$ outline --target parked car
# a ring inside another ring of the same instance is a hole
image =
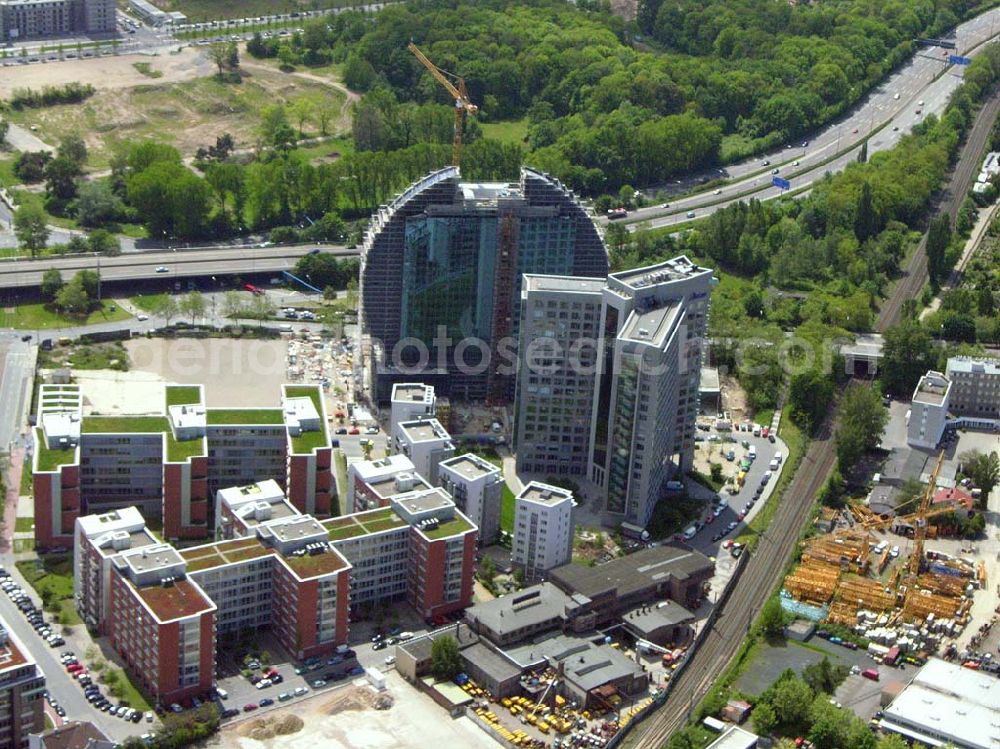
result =
[[[249,703],[243,706],[244,712],[251,712],[258,709],[258,705],[254,703]]]

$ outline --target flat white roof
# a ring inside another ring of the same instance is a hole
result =
[[[517,496],[516,501],[525,501],[546,506],[554,506],[566,501],[573,502],[573,493],[569,490],[536,481],[530,481]]]
[[[757,746],[758,736],[735,725],[729,725],[720,736],[707,747],[707,749],[751,749]]]
[[[930,660],[917,673],[912,680],[884,711],[882,725],[889,730],[904,729],[897,732],[916,736],[922,743],[938,746],[950,741],[961,747],[980,749],[1000,749],[1000,680],[992,675],[972,670],[935,658]]]
[[[992,375],[1000,375],[1000,360],[994,359],[963,357],[953,357],[948,359],[947,368],[947,372],[956,372],[969,373],[974,372]]]
[[[145,522],[139,510],[134,505],[99,514],[83,515],[78,518],[77,522],[85,536],[89,538],[97,535],[115,531],[130,531],[145,528]]]
[[[412,443],[436,441],[451,441],[451,436],[438,420],[434,418],[409,421],[400,423],[399,427],[401,431],[407,438]]]
[[[175,429],[201,428],[205,428],[207,423],[206,410],[205,406],[201,404],[190,404],[186,405],[178,405],[170,406],[168,410],[170,420]]]
[[[481,457],[472,453],[468,453],[442,461],[439,465],[441,469],[471,481],[486,476],[500,473],[500,468]]]
[[[285,501],[285,495],[278,484],[272,478],[264,481],[244,486],[229,487],[218,490],[217,495],[230,508],[235,509],[248,503],[266,502],[272,504]]]
[[[423,383],[395,383],[393,387],[391,395],[391,402],[412,403],[418,403],[429,404],[434,402],[434,387]]]
[[[390,477],[405,472],[413,472],[415,468],[414,464],[406,455],[396,454],[384,458],[372,461],[360,461],[351,464],[351,468],[359,478],[366,482],[371,482]]]

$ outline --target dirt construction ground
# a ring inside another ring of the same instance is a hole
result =
[[[248,717],[224,729],[209,746],[225,749],[299,749],[303,747],[342,747],[346,749],[408,749],[415,746],[432,747],[492,748],[497,745],[468,718],[451,719],[444,710],[407,683],[393,671],[386,674],[387,689],[380,694],[366,686],[348,686],[327,694],[291,704],[286,708],[272,709],[256,717]]]
[[[0,98],[8,98],[14,89],[27,87],[38,89],[48,85],[59,85],[74,82],[93,85],[99,89],[117,89],[152,83],[151,79],[132,66],[137,62],[145,62],[151,65],[152,70],[161,72],[163,76],[155,79],[155,83],[168,83],[188,80],[213,74],[216,68],[208,59],[204,51],[193,48],[184,48],[180,53],[155,56],[141,55],[126,55],[95,58],[84,61],[72,60],[5,68],[0,76]]]

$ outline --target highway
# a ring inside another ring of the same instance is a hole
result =
[[[0,289],[8,289],[39,286],[44,271],[53,268],[60,270],[65,280],[82,269],[99,270],[103,281],[122,281],[162,277],[165,281],[177,278],[206,277],[215,274],[258,274],[292,269],[299,258],[319,246],[315,243],[286,246],[254,247],[194,248],[124,254],[112,257],[91,255],[48,256],[43,258],[0,261]],[[323,251],[341,257],[358,257],[361,250],[335,246],[321,246]],[[167,269],[158,273],[158,266]]]
[[[777,513],[760,540],[733,592],[722,608],[716,623],[674,684],[666,703],[627,738],[624,745],[634,749],[660,749],[672,733],[683,727],[690,717],[690,711],[719,677],[736,653],[752,622],[768,597],[780,581],[800,533],[810,514],[813,501],[835,464],[835,450],[831,407],[830,415],[813,440],[782,498],[782,512]],[[942,194],[941,207],[954,217],[975,173],[987,137],[1000,110],[1000,91],[999,87],[979,111],[948,184]],[[903,278],[894,287],[883,305],[875,328],[881,333],[898,320],[904,301],[915,297],[926,281],[925,241],[912,253]]]
[[[671,201],[667,209],[659,205],[631,211],[625,221],[629,229],[669,227],[709,215],[719,208],[750,198],[765,200],[780,197],[783,191],[771,185],[772,169],[778,169],[780,176],[790,181],[792,191],[805,190],[828,172],[840,171],[857,158],[862,142],[868,139],[868,155],[894,147],[903,135],[930,113],[941,115],[951,94],[962,83],[962,67],[947,64],[947,56],[958,52],[937,47],[919,48],[916,54],[885,81],[871,91],[851,113],[789,147],[696,177],[693,182],[722,178],[730,180],[718,193],[713,189]],[[985,42],[1000,32],[1000,11],[999,7],[966,22],[956,29],[955,40],[960,53],[974,56]]]

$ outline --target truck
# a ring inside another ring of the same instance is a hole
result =
[[[899,658],[901,652],[899,646],[892,646],[883,658],[883,663],[891,666],[895,666]]]
[[[879,681],[879,673],[877,669],[873,668],[864,669],[861,673],[861,676],[870,680],[875,681]]]
[[[627,217],[628,213],[627,209],[623,207],[617,207],[607,211],[607,218],[610,220],[615,220],[622,219]]]

